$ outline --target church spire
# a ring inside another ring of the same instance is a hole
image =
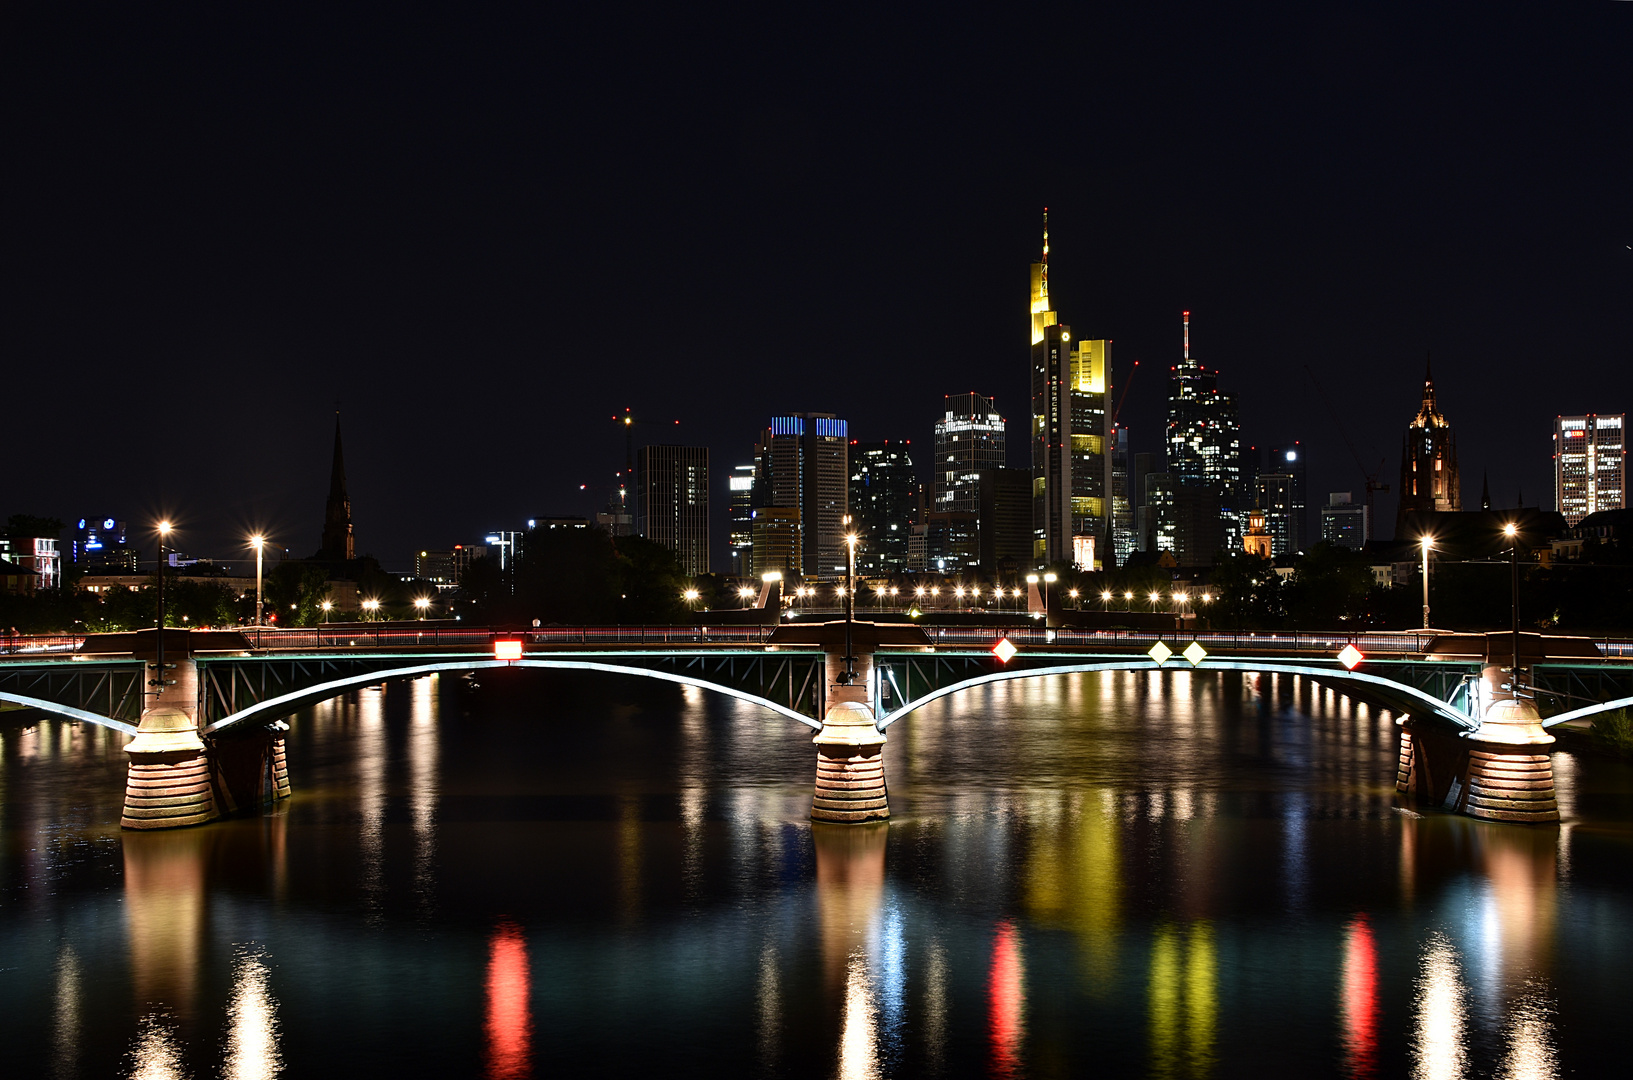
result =
[[[326,506],[323,540],[323,557],[332,561],[349,561],[355,558],[355,540],[345,474],[339,413],[337,409],[336,413],[330,488]]]

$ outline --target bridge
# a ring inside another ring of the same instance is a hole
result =
[[[814,731],[819,760],[813,817],[861,822],[888,817],[881,753],[890,728],[930,701],[986,683],[1051,675],[1180,667],[1201,671],[1295,674],[1343,686],[1404,716],[1397,786],[1404,796],[1478,816],[1521,821],[1556,821],[1546,727],[1633,704],[1633,643],[1521,634],[1464,635],[1439,633],[1353,634],[1104,631],[1021,626],[1001,629],[838,621],[774,626],[541,628],[520,632],[396,623],[231,631],[165,630],[162,645],[157,632],[7,640],[0,662],[0,699],[133,735],[124,825],[135,829],[195,824],[289,795],[290,785],[282,735],[285,716],[353,688],[428,675],[518,667],[626,674],[692,685],[750,702]],[[1521,659],[1521,680],[1511,680],[1512,654]]]

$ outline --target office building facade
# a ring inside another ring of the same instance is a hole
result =
[[[972,392],[945,396],[943,416],[935,423],[935,448],[932,511],[975,512],[978,498],[976,475],[982,470],[1006,467],[1006,422],[998,413],[991,397]]]
[[[981,471],[978,475],[978,553],[981,570],[987,574],[1016,573],[1029,566],[1032,547],[1032,517],[1031,476],[1028,470],[996,468]]]
[[[735,466],[728,478],[729,492],[729,574],[741,577],[755,577],[752,560],[754,492],[756,470],[754,464]]]
[[[1360,551],[1364,549],[1369,533],[1369,508],[1363,504],[1354,503],[1352,492],[1330,492],[1327,504],[1321,508],[1321,540],[1334,546],[1354,551]]]
[[[907,441],[854,443],[849,446],[850,477],[848,495],[854,527],[860,538],[857,550],[857,572],[866,575],[883,575],[903,572],[907,569],[910,531],[916,520],[919,489]]]
[[[1242,456],[1238,407],[1234,394],[1218,390],[1218,372],[1209,370],[1191,355],[1189,341],[1189,311],[1182,312],[1182,358],[1170,371],[1165,438],[1166,472],[1180,487],[1206,489],[1214,494],[1212,500],[1183,499],[1184,507],[1214,505],[1221,544],[1234,550],[1244,532],[1242,519],[1248,488],[1243,481]],[[1185,535],[1212,535],[1213,526],[1187,524],[1179,531]],[[1202,554],[1186,552],[1184,565],[1205,565]]]
[[[1625,414],[1588,414],[1556,417],[1554,435],[1555,508],[1572,526],[1592,512],[1626,508],[1626,461]]]
[[[648,445],[638,449],[636,461],[636,525],[638,533],[673,552],[684,574],[694,577],[709,572],[709,451],[707,447],[664,445]]]
[[[797,571],[811,577],[845,572],[847,561],[845,538],[849,480],[847,422],[830,414],[807,413],[776,416],[762,433],[756,447],[755,507],[793,510],[797,533]],[[764,572],[759,569],[756,547],[756,573]]]

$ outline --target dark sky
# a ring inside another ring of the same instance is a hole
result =
[[[417,15],[394,6],[297,20],[275,6],[48,8],[9,13],[0,74],[5,127],[2,359],[7,460],[0,512],[178,520],[183,549],[232,558],[255,527],[306,555],[319,545],[334,406],[341,403],[359,547],[404,570],[414,548],[467,541],[535,514],[589,514],[625,455],[612,415],[630,406],[656,438],[711,446],[718,490],[773,411],[833,411],[862,439],[908,438],[927,449],[944,393],[992,392],[1012,424],[1011,465],[1027,465],[1027,270],[1049,205],[1055,305],[1080,336],[1111,336],[1117,383],[1141,360],[1125,414],[1138,450],[1159,451],[1167,366],[1178,356],[1180,309],[1193,310],[1193,351],[1239,393],[1246,440],[1308,444],[1312,502],[1363,483],[1337,423],[1393,486],[1428,351],[1459,443],[1465,500],[1477,501],[1483,469],[1499,502],[1551,502],[1550,423],[1556,412],[1633,410],[1633,2],[1574,3],[1110,5],[898,8],[756,5],[738,10],[596,5],[596,13],[516,19],[464,9]]]

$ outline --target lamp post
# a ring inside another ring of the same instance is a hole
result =
[[[258,534],[251,537],[250,542],[256,553],[256,564],[257,568],[256,581],[255,626],[260,627],[263,623],[263,551],[265,540],[263,536]]]
[[[1511,617],[1512,639],[1512,665],[1510,683],[1512,696],[1517,701],[1520,695],[1520,651],[1518,605],[1518,590],[1519,580],[1517,558],[1518,543],[1517,534],[1517,526],[1513,521],[1504,526],[1504,535],[1510,540],[1511,570]]]
[[[1429,553],[1433,545],[1433,538],[1426,535],[1421,538],[1423,593],[1422,607],[1423,629],[1427,631],[1430,627],[1429,581]]]
[[[1045,610],[1045,622],[1046,628],[1049,624],[1049,618],[1050,608],[1049,601],[1050,585],[1058,580],[1058,575],[1053,572],[1046,572],[1042,575],[1044,584],[1043,595]]]
[[[329,619],[329,615],[333,608],[333,602],[329,600],[325,600],[321,602],[320,606],[323,613],[322,620],[325,624]]]
[[[166,559],[166,542],[172,526],[166,519],[158,523],[157,529],[160,536],[158,552],[157,599],[157,633],[156,660],[157,678],[154,682],[157,687],[155,697],[162,695],[165,682],[164,641],[165,607],[164,574],[164,566]]]
[[[852,636],[855,558],[858,535],[853,532],[845,534],[847,550],[846,586],[844,590],[845,605],[844,609],[845,621],[845,670],[840,676],[839,681],[847,686],[854,683],[856,676],[854,661]]]

